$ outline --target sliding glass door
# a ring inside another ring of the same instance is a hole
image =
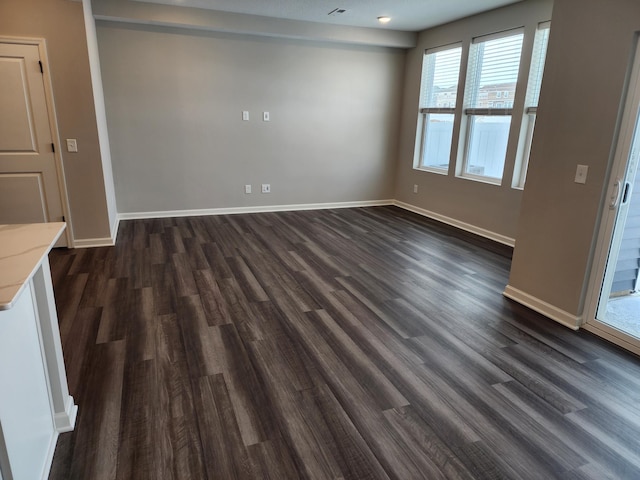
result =
[[[636,55],[623,115],[622,123],[610,177],[607,201],[604,208],[594,264],[594,270],[586,307],[586,328],[633,351],[640,354],[640,296],[638,292],[640,271],[640,178],[637,174],[640,154],[640,50]]]

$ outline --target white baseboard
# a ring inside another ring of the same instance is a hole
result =
[[[301,204],[260,206],[222,208],[202,209],[161,211],[120,213],[117,218],[120,220],[181,217],[198,216],[225,215],[272,212],[314,210],[383,206],[394,205],[394,200],[374,200],[372,201],[361,201],[329,203]]]
[[[438,221],[494,241],[511,247],[515,247],[515,239],[475,226],[428,210],[396,200],[392,204],[398,207]]]
[[[117,239],[118,229],[119,231],[120,220],[119,216],[116,214],[114,221],[114,223],[111,227],[111,236],[112,244],[115,245]]]
[[[54,414],[54,425],[57,431],[61,433],[73,431],[76,421],[78,410],[78,406],[74,402],[73,397],[69,395],[65,402],[65,412],[58,412]]]
[[[578,330],[582,324],[582,316],[576,316],[558,308],[548,303],[511,286],[508,284],[503,293],[504,296],[521,304],[559,323],[573,330]]]
[[[103,238],[95,238],[75,240],[74,239],[73,248],[88,248],[110,246],[115,246],[115,239],[108,237]]]
[[[114,246],[116,242],[120,221],[120,217],[116,216],[114,223],[111,227],[111,237],[97,238],[82,239],[78,240],[73,239],[73,248],[90,248],[97,247]]]
[[[119,213],[112,229],[113,238],[82,239],[74,241],[74,248],[85,248],[115,245],[120,221],[126,220],[199,216],[244,214],[274,212],[352,208],[394,205],[398,207],[449,225],[511,247],[515,246],[515,239],[418,207],[396,200],[386,199],[384,200],[302,204],[217,208],[158,211]]]

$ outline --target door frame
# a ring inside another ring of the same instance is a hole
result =
[[[43,71],[43,82],[47,112],[49,123],[51,138],[55,148],[54,157],[57,181],[63,213],[67,226],[65,233],[68,247],[72,249],[75,245],[74,243],[72,223],[62,156],[62,150],[59,135],[52,83],[50,72],[45,39],[28,37],[0,36],[0,43],[30,45],[34,45],[38,47],[39,55]]]
[[[618,219],[621,199],[627,179],[627,171],[636,128],[640,129],[640,34],[634,37],[634,50],[630,59],[631,65],[621,104],[622,109],[619,126],[619,130],[615,143],[612,161],[608,173],[606,194],[602,203],[596,245],[592,259],[592,269],[590,274],[585,302],[584,322],[581,327],[634,353],[640,355],[640,340],[609,326],[596,318],[601,295],[601,290],[605,281],[607,266],[609,262],[610,250],[613,244],[616,224]]]

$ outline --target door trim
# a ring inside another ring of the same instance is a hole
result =
[[[67,227],[65,230],[68,248],[74,248],[75,244],[72,232],[73,229],[63,164],[61,144],[59,134],[53,91],[46,46],[46,40],[43,38],[0,36],[0,43],[30,45],[34,45],[38,47],[39,55],[43,70],[43,83],[51,136],[55,149],[54,155],[58,186],[63,213]]]
[[[594,322],[584,323],[581,328],[617,345],[635,354],[640,356],[640,347],[638,344],[637,340],[630,336],[601,322]]]

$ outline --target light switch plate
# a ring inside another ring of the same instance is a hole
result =
[[[586,184],[587,177],[588,171],[588,166],[584,165],[577,165],[576,173],[575,178],[575,183],[584,184]]]
[[[270,121],[270,113],[268,112],[263,112],[263,121],[267,122]]]
[[[68,152],[72,152],[74,153],[78,152],[77,141],[76,139],[66,139],[67,149]]]
[[[250,117],[249,116],[249,111],[243,111],[242,114],[242,120],[245,121],[249,121]]]

